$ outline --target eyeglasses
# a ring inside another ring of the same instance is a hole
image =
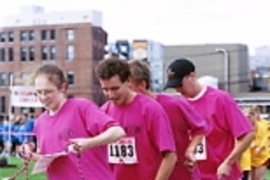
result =
[[[37,90],[35,94],[36,96],[40,97],[44,96],[42,97],[51,97],[56,91],[57,90],[49,89],[47,90]]]

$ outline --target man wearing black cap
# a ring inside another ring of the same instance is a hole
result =
[[[196,76],[194,64],[186,58],[174,60],[169,66],[167,72],[168,80],[165,88],[173,88],[184,96],[189,104],[198,112],[211,123],[211,130],[206,139],[205,143],[207,155],[207,159],[203,161],[198,161],[198,164],[202,180],[215,180],[219,179],[226,180],[238,180],[241,176],[241,172],[237,164],[238,159],[242,153],[250,144],[254,136],[253,129],[251,125],[246,119],[229,93],[210,87],[201,85],[198,81]]]
[[[129,66],[131,73],[131,80],[129,85],[131,89],[137,92],[145,95],[152,98],[160,104],[168,115],[172,130],[176,147],[177,161],[172,172],[170,178],[167,180],[179,180],[180,176],[184,180],[201,180],[199,172],[195,162],[199,159],[205,160],[204,152],[202,148],[202,142],[205,138],[205,136],[208,132],[209,126],[203,117],[200,115],[181,98],[176,97],[161,93],[155,93],[150,90],[150,79],[151,73],[148,64],[140,60],[133,60],[129,62]]]

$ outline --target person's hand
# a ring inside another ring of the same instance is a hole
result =
[[[19,148],[19,153],[22,158],[27,159],[31,159],[34,147],[33,144],[29,143],[23,143]]]
[[[185,159],[186,157],[184,164],[190,171],[193,171],[194,168],[196,163],[195,152],[196,151],[192,149],[188,149],[185,154]]]
[[[70,142],[70,144],[68,148],[69,151],[75,153],[75,154],[79,154],[86,149],[89,148],[90,144],[89,142],[89,138],[74,138],[76,139],[71,139]]]
[[[223,163],[218,167],[217,172],[217,178],[220,179],[225,178],[229,176],[230,176],[231,172],[231,167],[230,165],[226,163]]]

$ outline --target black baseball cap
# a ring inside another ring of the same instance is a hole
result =
[[[188,75],[192,72],[195,72],[195,67],[193,63],[190,60],[183,58],[179,59],[177,59],[172,62],[169,66],[167,72],[167,77],[168,79],[164,89],[170,88],[174,88],[178,87],[182,85],[182,81],[184,77]]]

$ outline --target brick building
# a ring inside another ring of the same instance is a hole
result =
[[[101,28],[102,20],[101,13],[96,11],[90,11],[51,13],[45,13],[41,7],[24,7],[22,14],[6,17],[4,26],[0,30],[0,113],[8,114],[9,108],[9,93],[10,77],[14,77],[14,85],[20,85],[27,77],[28,73],[30,73],[40,65],[46,63],[54,63],[60,66],[66,73],[69,86],[68,97],[83,97],[91,99],[100,104],[104,101],[100,87],[97,79],[94,75],[94,68],[99,60],[103,59],[104,53],[104,48],[107,43],[107,33]],[[41,111],[32,108],[11,108],[14,113],[26,112],[37,114]]]

